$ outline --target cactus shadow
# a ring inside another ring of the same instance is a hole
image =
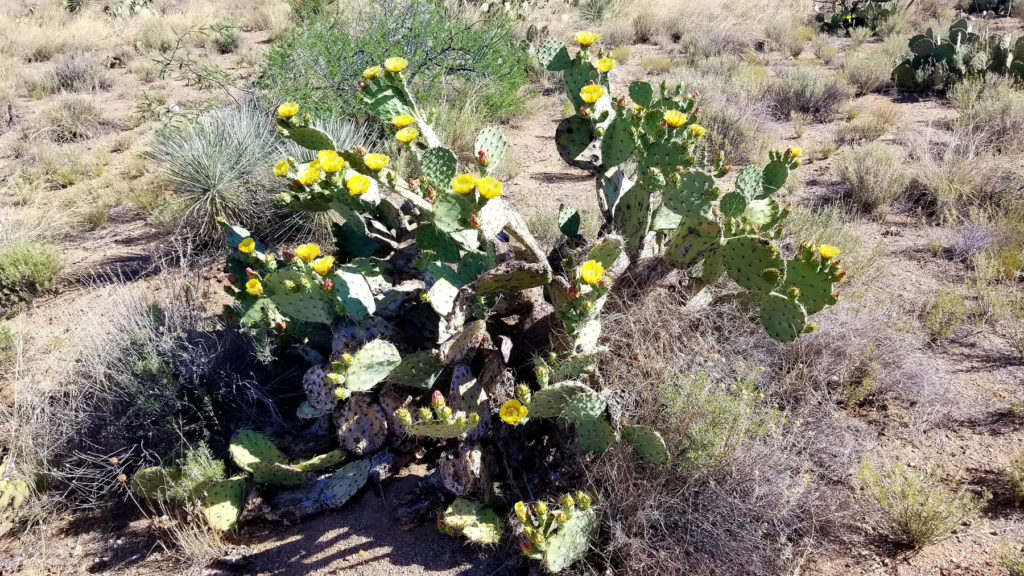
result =
[[[255,550],[247,559],[249,573],[264,576],[280,576],[316,573],[387,574],[399,573],[404,575],[429,574],[468,576],[500,576],[518,574],[518,561],[505,549],[491,550],[472,547],[455,538],[442,535],[432,523],[405,530],[392,510],[403,494],[415,489],[419,477],[410,475],[383,484],[380,490],[370,485],[355,499],[340,509],[307,519],[300,524],[289,526],[268,522],[253,527],[244,534],[245,543]]]

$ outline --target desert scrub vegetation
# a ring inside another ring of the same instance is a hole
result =
[[[851,199],[854,205],[867,212],[887,213],[895,201],[901,197],[910,182],[910,174],[906,166],[907,156],[903,149],[890,144],[873,142],[846,150],[842,154],[838,168],[838,176],[848,187]]]
[[[922,315],[923,326],[930,339],[937,342],[945,340],[951,337],[959,326],[968,317],[968,309],[961,295],[955,291],[943,289],[929,299],[925,305]]]
[[[972,518],[983,508],[991,494],[976,495],[965,488],[953,488],[945,486],[938,478],[926,472],[918,472],[898,463],[881,472],[873,465],[865,461],[861,465],[858,475],[868,494],[872,496],[884,513],[884,527],[887,533],[895,542],[915,548],[919,548],[947,536],[964,521]]]
[[[52,289],[57,276],[64,266],[64,259],[60,250],[52,244],[38,241],[24,241],[0,247],[0,317],[8,316],[19,310],[20,305],[29,302],[33,297]]]
[[[841,108],[853,95],[852,89],[842,76],[829,70],[807,66],[799,66],[783,71],[768,84],[766,96],[777,116],[787,120],[793,112],[808,114],[821,122],[828,121],[838,116]]]
[[[1007,479],[1010,489],[1010,495],[1014,501],[1019,504],[1024,502],[1024,454],[1020,454],[1013,459],[1007,472]]]
[[[485,122],[505,119],[522,112],[531,94],[525,89],[528,56],[514,36],[513,23],[507,20],[502,11],[492,11],[479,22],[473,20],[476,16],[465,14],[437,0],[390,0],[361,7],[339,3],[325,6],[318,12],[299,17],[301,22],[274,44],[258,82],[270,101],[294,100],[303,102],[307,109],[320,115],[345,110],[354,117],[368,111],[353,80],[365,69],[382,61],[399,47],[409,61],[410,86],[414,95],[429,105],[437,105],[444,101],[474,99]],[[334,87],[325,91],[325,84]]]

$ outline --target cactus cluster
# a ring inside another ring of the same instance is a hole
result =
[[[476,545],[490,545],[497,544],[503,536],[505,527],[501,517],[492,509],[478,502],[457,497],[448,508],[439,516],[438,527],[441,532],[450,535],[460,535]]]
[[[897,88],[906,91],[944,91],[966,78],[982,77],[989,73],[1008,76],[1017,84],[1024,83],[1024,35],[1015,39],[1009,34],[993,34],[986,38],[974,32],[968,19],[961,19],[950,26],[947,36],[940,36],[930,27],[924,33],[913,36],[908,42],[909,56],[897,65],[892,72],[892,79]]]
[[[565,494],[560,498],[557,505],[549,505],[545,502],[541,501],[530,504],[519,502],[514,505],[514,513],[523,537],[521,548],[524,554],[543,563],[544,567],[551,573],[556,573],[568,567],[587,553],[592,539],[596,537],[599,526],[596,513],[591,505],[591,497],[586,493],[578,491],[575,495]]]
[[[572,57],[563,43],[551,38],[540,53],[548,70],[564,72],[566,88],[578,113],[563,120],[555,137],[560,153],[568,163],[594,171],[598,198],[608,228],[622,236],[626,253],[632,261],[647,255],[659,257],[669,266],[688,271],[705,284],[715,283],[724,274],[751,293],[751,299],[760,306],[763,324],[771,337],[787,342],[815,327],[806,317],[821,309],[808,310],[800,299],[787,292],[787,266],[795,261],[783,256],[774,243],[789,212],[773,197],[784,187],[791,171],[799,167],[802,150],[793,146],[784,152],[772,151],[766,166],[748,166],[738,173],[732,191],[724,192],[722,180],[730,171],[721,153],[711,160],[701,149],[705,130],[699,123],[698,93],[686,93],[682,86],[670,87],[664,84],[657,91],[646,82],[632,82],[626,95],[614,98],[609,77],[601,63],[609,58],[599,51],[595,63],[590,45],[583,45]],[[841,276],[821,274],[818,279],[829,284],[828,305],[836,301],[831,284]],[[591,87],[591,96],[600,92],[592,103],[580,100]]]
[[[822,31],[830,33],[841,33],[857,28],[866,28],[876,32],[880,25],[897,15],[904,8],[898,0],[822,0],[815,3],[816,14],[815,19]]]

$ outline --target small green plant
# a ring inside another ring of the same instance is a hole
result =
[[[915,548],[920,548],[946,536],[963,521],[975,515],[990,497],[988,493],[978,496],[963,488],[951,488],[944,486],[940,480],[931,475],[917,472],[897,463],[887,471],[881,473],[866,461],[861,464],[858,476],[863,485],[881,507],[888,534],[894,541]]]
[[[645,57],[641,62],[641,65],[645,71],[661,74],[666,74],[676,67],[676,63],[671,58],[658,55],[653,55]]]
[[[519,501],[514,506],[515,515],[524,538],[521,544],[521,549],[526,556],[542,562],[549,572],[556,573],[568,567],[587,553],[589,549],[589,541],[596,536],[599,526],[596,514],[591,504],[591,497],[582,491],[575,494],[566,494],[562,496],[557,507],[541,501],[529,504]]]
[[[1007,479],[1013,500],[1018,504],[1024,503],[1024,452],[1013,460],[1007,473]]]
[[[13,328],[8,323],[0,322],[0,377],[5,377],[8,373],[16,364],[19,352],[18,347],[18,337]]]
[[[28,301],[36,295],[52,289],[57,275],[64,267],[64,261],[60,250],[52,245],[36,242],[24,242],[0,248],[0,316],[14,311],[15,306]]]
[[[968,311],[961,295],[954,290],[942,289],[926,303],[922,316],[922,322],[926,333],[933,342],[941,342],[951,337],[962,322],[966,319]]]
[[[841,107],[853,96],[853,90],[841,75],[829,70],[807,67],[797,67],[783,72],[769,83],[766,93],[767,98],[774,106],[774,110],[779,117],[785,119],[793,112],[797,112],[810,115],[819,121],[829,121],[838,115]]]

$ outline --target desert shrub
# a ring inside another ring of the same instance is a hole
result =
[[[858,95],[863,95],[885,87],[889,84],[892,65],[892,60],[881,50],[874,49],[870,50],[862,50],[847,55],[843,62],[843,72],[846,78],[856,89]]]
[[[0,316],[4,316],[20,303],[28,300],[33,296],[52,289],[57,276],[64,266],[64,260],[62,254],[55,246],[45,243],[29,241],[17,243],[0,248]]]
[[[277,153],[280,146],[269,119],[251,105],[209,113],[198,122],[176,128],[168,127],[157,133],[147,155],[173,185],[177,194],[173,205],[164,208],[176,214],[171,220],[176,233],[198,245],[211,246],[220,244],[220,233],[216,222],[217,218],[227,218],[255,229],[273,230],[273,195],[268,192],[273,174],[267,158]]]
[[[1014,553],[1007,551],[1005,551],[1001,554],[1000,563],[1008,576],[1024,576],[1024,555],[1018,552]]]
[[[963,521],[975,515],[984,505],[988,495],[980,497],[963,488],[948,488],[936,477],[912,470],[898,463],[881,473],[865,461],[861,466],[858,476],[868,492],[877,502],[882,512],[884,525],[888,534],[894,541],[916,548],[922,547],[946,536]]]
[[[953,290],[942,289],[926,303],[922,316],[922,324],[927,334],[932,340],[937,342],[945,340],[952,336],[961,323],[966,319],[968,311],[961,295]]]
[[[238,30],[235,26],[228,24],[219,24],[210,27],[208,34],[209,43],[219,54],[227,54],[235,52],[239,47],[241,43],[241,37]]]
[[[78,96],[69,96],[63,98],[42,112],[38,120],[37,131],[53,142],[60,143],[67,143],[85,140],[95,137],[101,132],[103,116],[99,107],[89,98]]]
[[[816,34],[811,42],[811,49],[815,56],[821,60],[826,64],[831,65],[836,59],[838,55],[838,49],[830,36],[826,34]]]
[[[56,86],[61,90],[73,92],[79,92],[90,91],[110,87],[110,81],[104,74],[104,68],[98,56],[88,53],[75,52],[61,55],[54,66],[54,73],[56,80]]]
[[[851,198],[855,205],[868,212],[885,211],[902,195],[910,180],[909,172],[906,167],[906,154],[899,148],[888,144],[878,143],[870,143],[844,151],[838,167],[839,177],[849,187]]]
[[[653,12],[645,11],[635,15],[632,24],[634,43],[647,43],[652,41],[658,33],[658,18]]]
[[[1024,502],[1024,454],[1020,454],[1012,461],[1007,474],[1007,478],[1010,488],[1012,497],[1016,503]]]
[[[616,0],[583,0],[578,3],[577,8],[581,16],[587,21],[593,23],[598,23],[605,19],[610,14],[614,8]]]
[[[390,0],[368,6],[365,10],[326,8],[321,14],[306,19],[274,44],[258,83],[273,101],[300,101],[312,112],[334,116],[343,110],[346,115],[357,116],[367,111],[354,80],[366,69],[399,52],[410,62],[408,70],[414,95],[429,105],[437,105],[445,94],[474,90],[472,96],[480,103],[486,121],[508,118],[522,111],[530,95],[520,90],[527,82],[527,54],[513,35],[513,24],[497,11],[477,24],[454,12],[449,12],[439,0]]]
[[[858,48],[861,46],[872,37],[874,33],[870,28],[862,27],[849,29],[848,34],[851,40],[851,43],[854,48]]]
[[[0,321],[0,379],[7,377],[10,370],[16,366],[18,359],[19,352],[18,347],[18,337],[11,325]]]
[[[837,115],[841,106],[852,97],[852,89],[841,76],[830,71],[808,67],[797,67],[783,72],[768,85],[766,96],[776,114],[785,120],[793,111],[812,115],[819,121],[828,121]]]
[[[664,74],[669,72],[678,65],[671,58],[659,55],[651,55],[643,58],[641,62],[641,65],[645,71],[653,73]]]
[[[1003,154],[1024,152],[1024,145],[1019,136],[1024,130],[1024,94],[1014,88],[1009,81],[997,78],[990,78],[984,81],[967,81],[957,85],[950,91],[950,95],[960,114],[953,122],[953,130],[960,141],[968,143],[977,151],[986,151]]]

